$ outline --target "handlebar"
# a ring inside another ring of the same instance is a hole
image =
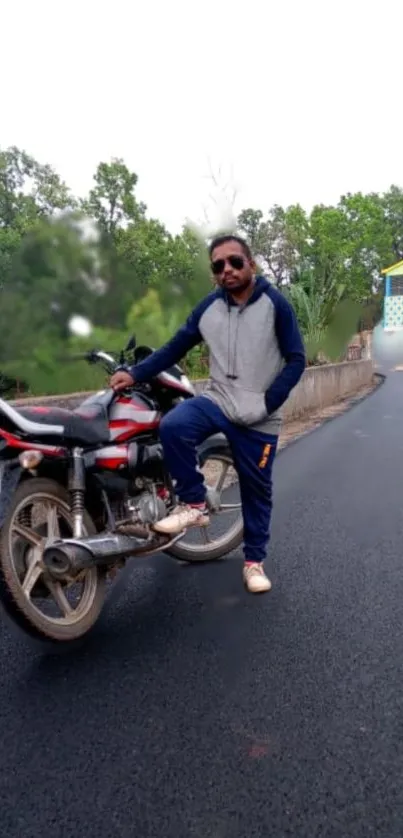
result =
[[[110,366],[115,370],[119,365],[115,358],[110,354],[100,350],[94,350],[88,354],[92,356],[91,359],[94,363],[98,360],[103,361]]]
[[[107,352],[103,350],[94,349],[81,353],[70,355],[65,360],[73,361],[78,360],[84,360],[91,364],[100,363],[104,370],[111,376],[119,370],[127,371],[130,365],[125,358],[127,352],[134,352],[136,345],[135,339],[132,337],[128,344],[124,350],[118,353],[111,352]],[[146,356],[154,351],[145,347],[138,347],[138,351],[146,350]],[[136,360],[135,354],[133,359]],[[149,385],[144,385],[148,388]]]
[[[107,372],[112,375],[118,368],[122,366],[111,353],[108,353],[101,350],[91,350],[86,352],[72,355],[69,355],[68,360],[73,361],[80,360],[84,360],[91,364],[101,362],[106,369]]]

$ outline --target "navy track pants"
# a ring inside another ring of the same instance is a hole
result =
[[[202,473],[197,470],[196,447],[211,435],[220,432],[225,434],[231,449],[239,480],[244,522],[244,550],[245,560],[251,562],[264,562],[270,537],[270,526],[272,507],[272,468],[279,437],[231,423],[216,404],[204,396],[198,396],[182,403],[166,414],[161,423],[160,432],[167,468],[176,483],[176,493],[181,501],[187,503],[199,503],[205,500],[205,489]]]

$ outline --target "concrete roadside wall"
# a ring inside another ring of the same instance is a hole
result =
[[[312,411],[327,407],[343,399],[352,395],[372,383],[374,374],[372,361],[368,360],[354,361],[309,368],[305,370],[301,380],[292,393],[284,407],[284,421],[290,421],[301,417]]]
[[[300,418],[309,413],[328,406],[356,393],[362,388],[371,384],[373,377],[373,365],[371,360],[360,360],[313,367],[306,369],[299,384],[292,392],[283,410],[284,420],[289,421]],[[15,405],[52,404],[58,406],[73,409],[79,405],[90,393],[83,392],[77,393],[28,399],[20,399],[11,403]],[[197,393],[203,392],[206,382],[201,380],[194,382]]]

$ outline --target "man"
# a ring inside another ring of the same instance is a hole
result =
[[[129,371],[118,371],[111,377],[111,385],[116,391],[149,379],[181,360],[186,353],[203,340],[208,347],[210,355],[210,376],[207,388],[203,394],[180,404],[162,419],[160,430],[167,468],[176,482],[176,490],[180,503],[170,516],[154,525],[155,531],[172,534],[193,526],[208,526],[209,520],[203,476],[197,469],[196,447],[211,434],[223,432],[229,441],[239,478],[244,524],[244,582],[249,592],[258,593],[270,590],[271,584],[265,573],[263,565],[269,541],[272,504],[272,470],[281,422],[280,409],[301,377],[305,367],[304,347],[293,309],[284,296],[262,277],[256,275],[256,266],[247,242],[234,235],[225,235],[214,239],[209,250],[212,270],[217,286],[191,313],[186,323],[168,343]]]

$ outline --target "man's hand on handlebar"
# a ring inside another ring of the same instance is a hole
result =
[[[117,392],[133,386],[134,382],[134,379],[131,374],[124,370],[120,370],[115,373],[112,376],[109,383],[110,387]]]

